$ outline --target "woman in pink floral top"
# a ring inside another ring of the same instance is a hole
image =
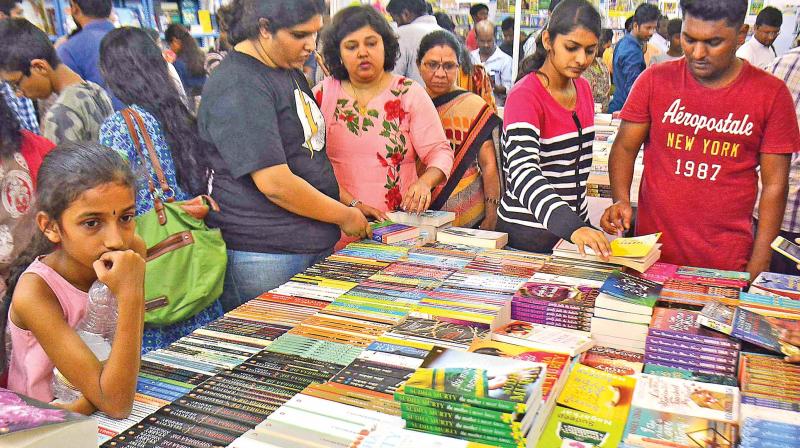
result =
[[[415,213],[427,210],[431,200],[431,191],[449,176],[453,162],[453,154],[432,101],[423,88],[414,81],[391,74],[399,49],[397,40],[385,19],[370,6],[354,6],[342,10],[335,16],[327,34],[323,38],[324,55],[332,75],[313,89],[326,121],[327,135],[327,151],[340,185],[342,201],[358,207],[368,218],[383,219],[386,211],[401,209]],[[417,158],[423,166],[418,177]]]

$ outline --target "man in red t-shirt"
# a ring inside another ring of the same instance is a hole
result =
[[[735,57],[735,51],[745,38],[744,23],[748,0],[680,0],[684,18],[681,40],[685,58],[656,65],[645,71],[636,82],[621,113],[622,125],[611,151],[609,166],[614,203],[603,215],[601,224],[608,233],[619,233],[629,228],[633,213],[630,201],[630,189],[636,155],[644,142],[644,170],[638,205],[637,235],[662,231],[662,260],[669,263],[749,272],[753,276],[769,268],[771,254],[770,243],[778,233],[786,202],[790,156],[800,145],[800,136],[790,93],[782,81]],[[759,167],[761,172],[762,194],[757,232],[754,239],[751,217],[757,193]]]
[[[480,22],[488,19],[489,10],[488,6],[482,3],[471,5],[470,10],[470,15],[473,21],[473,28],[467,33],[465,45],[470,52],[478,49],[477,35],[476,34],[475,26]]]

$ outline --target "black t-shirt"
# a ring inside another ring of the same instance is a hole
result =
[[[220,64],[205,84],[198,119],[200,136],[214,147],[209,158],[214,174],[212,196],[219,204],[222,212],[210,214],[209,225],[221,228],[228,249],[264,253],[316,253],[333,248],[340,235],[338,226],[303,217],[283,209],[266,198],[257,188],[250,174],[268,167],[286,164],[294,174],[302,178],[324,194],[338,200],[339,196],[338,185],[325,150],[325,127],[324,120],[302,73],[297,70],[274,69],[243,53],[232,51]]]

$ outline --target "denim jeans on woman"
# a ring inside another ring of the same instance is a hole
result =
[[[225,313],[252,299],[287,282],[291,277],[330,255],[332,250],[311,254],[278,254],[262,253],[228,250],[228,261],[223,293],[220,299]]]

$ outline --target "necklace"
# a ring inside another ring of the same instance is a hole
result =
[[[252,45],[262,62],[266,65],[273,68],[277,68],[278,66],[268,55],[261,42],[260,38],[256,38],[259,46]]]
[[[370,96],[376,85],[379,89],[383,83],[386,72],[383,72],[380,77],[375,84],[363,90],[358,88],[350,80],[348,83],[350,87],[351,93],[355,101],[354,105],[358,111],[361,116],[367,115],[367,108],[368,102],[372,99]],[[363,96],[359,93],[366,92],[367,96],[367,101],[362,101]]]

